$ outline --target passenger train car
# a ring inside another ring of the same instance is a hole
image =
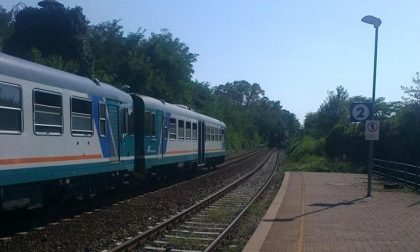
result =
[[[136,138],[136,167],[143,167],[148,170],[177,163],[178,167],[201,165],[213,166],[224,162],[225,152],[226,151],[224,139],[225,129],[225,124],[218,120],[195,112],[184,106],[171,104],[166,102],[149,97],[140,95],[132,95],[133,99],[136,122],[135,132]]]
[[[134,94],[130,95],[110,85],[20,59],[0,53],[0,211],[23,207],[30,208],[38,207],[50,201],[59,201],[69,197],[83,198],[94,196],[98,190],[111,189],[122,183],[126,183],[133,172],[154,171],[185,166],[209,165],[213,166],[224,161],[226,151],[224,134],[226,125],[222,122],[195,112],[183,106],[170,104],[153,98]]]

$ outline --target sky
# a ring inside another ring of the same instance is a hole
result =
[[[340,85],[347,89],[351,96],[359,95],[371,97],[374,47],[374,27],[360,21],[364,15],[373,15],[383,20],[379,31],[376,97],[385,97],[387,101],[401,100],[403,93],[400,87],[411,85],[413,76],[420,70],[420,1],[368,0],[337,1],[321,0],[316,1],[304,0],[242,0],[213,0],[209,1],[185,0],[118,0],[61,0],[66,7],[81,6],[90,23],[94,24],[115,19],[121,19],[120,23],[124,28],[125,33],[134,32],[141,28],[146,30],[148,35],[152,32],[159,33],[162,28],[166,28],[190,48],[190,52],[198,54],[197,62],[195,62],[193,79],[215,86],[238,80],[245,80],[251,83],[258,83],[265,91],[265,95],[271,100],[279,100],[284,108],[295,114],[302,123],[307,112],[315,112],[326,98],[328,91],[333,91]],[[36,6],[38,1],[28,0],[1,0],[0,5],[9,10],[20,1],[29,6]]]

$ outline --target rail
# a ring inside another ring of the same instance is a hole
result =
[[[269,159],[273,153],[266,156],[255,168],[237,180],[225,187],[198,203],[192,206],[173,217],[148,230],[108,251],[112,252],[129,251],[136,249],[138,245],[162,233],[169,228],[184,220],[189,216],[208,206],[212,203],[221,198],[225,194],[230,191],[249,178],[261,168],[262,168]],[[220,242],[226,234],[224,231],[220,238],[218,237],[217,241],[212,244],[211,248],[215,248]],[[231,227],[229,225],[229,230]]]
[[[276,160],[275,168],[269,178],[259,190],[257,193],[252,199],[243,209],[239,214],[229,225],[204,251],[208,252],[216,250],[219,245],[228,234],[231,229],[235,226],[250,207],[260,196],[265,190],[272,180],[278,168],[279,160],[278,156]]]
[[[407,187],[410,187],[416,190],[420,190],[420,167],[414,165],[396,162],[378,159],[374,159],[374,173],[394,181],[399,184],[403,185]]]

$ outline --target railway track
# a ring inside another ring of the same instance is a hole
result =
[[[67,219],[73,216],[92,211],[99,208],[105,207],[132,197],[164,188],[174,186],[180,183],[188,182],[190,180],[199,178],[213,172],[200,168],[200,169],[183,175],[168,181],[167,185],[161,185],[143,189],[142,188],[138,189],[134,188],[130,190],[121,190],[117,192],[108,193],[100,197],[93,199],[81,201],[75,201],[58,208],[55,213],[48,209],[39,209],[24,211],[23,210],[0,214],[0,222],[4,225],[0,225],[0,239],[3,237],[11,236],[16,233],[26,232],[34,227],[43,226],[52,223],[58,222],[62,219]],[[251,158],[262,151],[253,151],[229,158],[222,164],[221,164],[216,168],[221,169],[227,166],[237,163],[246,158]]]
[[[128,251],[172,251],[176,252],[187,251],[212,251],[221,243],[230,230],[240,219],[247,209],[255,200],[268,184],[273,176],[277,166],[277,152],[272,152],[252,170],[240,178],[201,201],[169,219],[110,250],[111,252]]]
[[[240,160],[230,159],[217,169],[204,175],[163,188],[156,191],[132,197],[102,208],[97,208],[66,218],[25,230],[18,234],[0,238],[0,251],[100,251],[113,248],[118,243],[138,234],[139,230],[145,231],[151,226],[155,226],[162,221],[171,217],[184,209],[216,192],[250,170],[267,155],[267,151],[241,156]]]

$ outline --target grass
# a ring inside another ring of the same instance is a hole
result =
[[[232,217],[232,215],[227,208],[221,208],[219,209],[212,209],[208,211],[208,217],[211,222],[218,223],[229,223]]]
[[[179,239],[171,237],[167,237],[166,240],[169,244],[168,246],[170,247],[187,249],[196,250],[202,250],[204,247],[205,249],[206,242],[203,242],[203,241],[191,238],[192,239]]]
[[[347,162],[334,160],[329,160],[321,156],[312,155],[308,156],[308,155],[297,161],[295,161],[290,159],[286,159],[283,168],[287,171],[313,172],[333,172],[356,173],[363,173],[365,168],[364,166],[357,166]]]

